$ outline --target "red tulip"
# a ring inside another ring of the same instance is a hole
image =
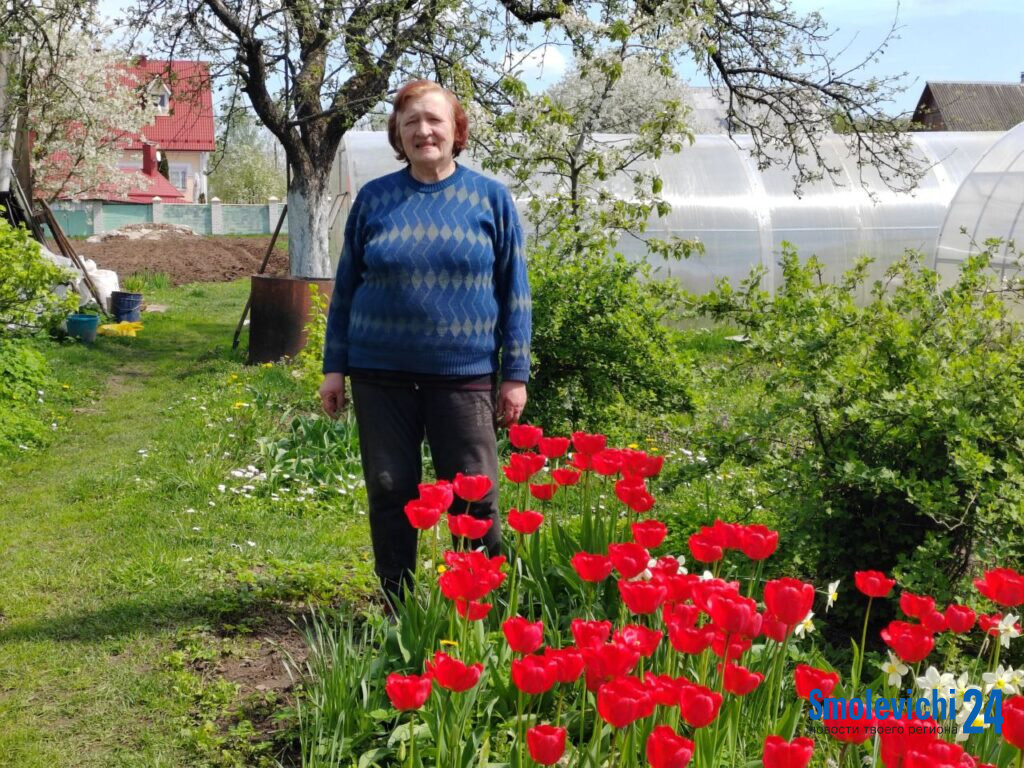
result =
[[[959,634],[969,632],[974,626],[976,619],[976,614],[971,608],[965,605],[950,604],[945,611],[945,617],[948,627],[951,632]]]
[[[431,691],[431,678],[426,675],[403,675],[392,673],[386,678],[385,691],[394,708],[403,711],[420,708],[427,700]]]
[[[509,427],[509,438],[512,445],[518,449],[530,449],[537,445],[543,434],[542,428],[533,426],[526,424],[514,424]]]
[[[724,555],[723,549],[719,546],[711,541],[705,534],[699,533],[690,536],[688,542],[690,551],[695,560],[706,563],[716,562],[722,559]]]
[[[742,549],[744,534],[744,526],[734,523],[729,523],[716,519],[711,527],[702,527],[701,532],[708,536],[712,542],[725,549]]]
[[[723,700],[721,695],[703,686],[697,685],[689,685],[683,687],[680,693],[680,709],[683,719],[694,728],[702,728],[714,721],[717,716]]]
[[[447,518],[449,528],[453,536],[474,540],[482,538],[490,529],[493,524],[493,519],[489,518],[477,518],[470,514],[453,515],[450,512]]]
[[[663,632],[638,625],[628,624],[620,630],[615,632],[613,639],[634,649],[644,658],[650,657],[656,650],[663,636]]]
[[[762,760],[764,768],[806,768],[813,754],[814,744],[812,739],[804,737],[797,738],[790,742],[785,741],[782,737],[775,735],[768,735],[765,741]]]
[[[654,699],[657,706],[674,707],[678,706],[679,694],[679,686],[676,679],[669,675],[656,675],[648,671],[644,673],[643,683]],[[689,684],[689,680],[684,681]]]
[[[530,655],[511,661],[511,676],[513,684],[520,690],[530,695],[538,695],[550,690],[556,681],[556,674],[557,665],[552,659],[536,655]]]
[[[581,471],[589,471],[591,468],[591,455],[576,452],[571,456],[570,461],[572,466]]]
[[[581,647],[581,651],[584,657],[587,689],[595,692],[601,684],[621,677],[630,673],[639,661],[640,657],[638,652],[622,643],[613,642],[604,645]]]
[[[943,613],[934,610],[921,617],[921,624],[930,632],[934,634],[944,632],[948,627],[946,619]]]
[[[779,536],[778,532],[770,529],[765,526],[756,524],[745,526],[742,532],[740,549],[749,559],[757,561],[763,560],[771,556],[777,549]]]
[[[636,542],[611,543],[608,548],[608,555],[612,563],[623,579],[631,579],[637,576],[645,570],[650,559],[650,553],[642,546]]]
[[[579,618],[571,620],[570,627],[576,645],[581,648],[601,645],[608,641],[612,630],[612,621],[587,621]]]
[[[838,673],[826,671],[802,664],[798,664],[794,671],[795,692],[799,698],[808,699],[812,691],[816,689],[821,691],[823,698],[828,698],[839,681],[840,677]]]
[[[664,457],[659,455],[653,456],[649,455],[640,471],[641,476],[648,478],[656,476],[660,473],[663,467]]]
[[[781,621],[767,610],[763,616],[762,629],[763,634],[778,643],[783,643],[793,629],[793,625],[788,625]]]
[[[619,580],[618,585],[620,596],[628,609],[633,613],[642,614],[655,613],[664,600],[667,593],[666,587],[649,581],[629,581]]]
[[[526,730],[526,740],[530,756],[536,762],[542,765],[553,765],[557,763],[564,753],[566,740],[566,729],[548,724],[541,724]]]
[[[892,579],[887,578],[884,574],[878,571],[869,570],[855,572],[855,584],[858,590],[869,597],[876,598],[882,598],[887,596],[891,591],[896,582]]]
[[[725,663],[723,686],[725,690],[735,695],[744,696],[755,690],[764,680],[764,674],[751,671],[739,665],[731,663]]]
[[[714,653],[720,658],[726,661],[738,659],[751,647],[752,642],[750,638],[739,635],[729,635],[716,628],[712,636],[711,647]],[[725,646],[728,641],[728,648]]]
[[[600,582],[609,576],[613,567],[612,562],[608,556],[578,552],[569,561],[581,580],[588,582]]]
[[[900,621],[893,621],[881,631],[882,640],[904,661],[914,665],[928,656],[934,647],[934,636],[923,626]]]
[[[554,661],[556,665],[555,676],[558,683],[569,684],[575,682],[582,674],[584,667],[584,660],[582,652],[577,648],[569,647],[561,649],[552,648],[549,646],[544,649],[544,656]]]
[[[683,768],[688,765],[693,756],[694,748],[693,742],[677,734],[670,726],[662,725],[654,728],[648,737],[646,744],[646,756],[651,768]]]
[[[664,523],[654,520],[648,520],[641,522],[636,522],[631,524],[631,529],[634,541],[644,547],[650,549],[660,546],[667,534],[667,527]]]
[[[503,472],[509,481],[517,484],[526,482],[531,476],[526,467],[522,465],[510,465],[501,467]]]
[[[434,483],[428,484],[419,484],[418,488],[420,500],[426,505],[439,508],[442,511],[446,511],[452,504],[454,497],[453,489],[451,483],[445,480],[439,480]]]
[[[813,585],[806,583],[794,578],[787,577],[766,582],[764,589],[764,599],[767,609],[779,620],[788,625],[795,625],[803,621],[812,608],[815,592]]]
[[[443,688],[456,692],[464,692],[473,687],[479,680],[484,666],[479,663],[468,665],[441,652],[436,652],[433,661],[426,661],[426,673]]]
[[[553,480],[560,485],[565,486],[574,486],[579,482],[581,475],[579,471],[568,468],[559,468],[551,471],[551,475]]]
[[[621,479],[615,482],[614,488],[617,498],[623,503],[628,505],[631,498],[635,493],[642,491],[646,491],[646,486],[642,478],[629,479]]]
[[[984,579],[977,579],[973,582],[981,595],[1002,606],[1013,607],[1024,603],[1024,576],[1009,568],[997,568],[986,572]]]
[[[880,733],[880,751],[883,764],[888,768],[905,768],[916,761],[912,756],[928,751],[931,744],[936,741],[938,723],[930,718],[920,718],[915,715],[904,715],[898,719],[892,718],[887,723],[895,719],[892,728],[884,728]],[[932,767],[932,762],[925,761],[922,766]],[[940,760],[936,763],[945,762]]]
[[[710,626],[699,628],[688,628],[678,624],[669,627],[669,642],[676,651],[691,655],[698,655],[710,646],[715,636],[714,628]]]
[[[484,619],[489,613],[492,607],[492,604],[473,601],[460,600],[455,601],[456,610],[459,616],[470,621],[476,621]]]
[[[999,636],[999,631],[998,627],[1003,617],[1001,613],[994,613],[990,615],[982,614],[977,616],[977,622],[980,630],[985,634],[993,636]]]
[[[761,626],[761,618],[757,610],[757,605],[754,600],[730,593],[723,592],[712,596],[707,600],[710,616],[715,626],[723,632],[730,635],[745,635],[751,637],[757,636],[760,632]]]
[[[532,484],[529,485],[530,494],[535,498],[541,501],[550,501],[559,487],[557,483]]]
[[[640,719],[647,717],[652,714],[655,704],[652,696],[638,679],[630,677],[621,677],[599,686],[597,697],[597,710],[601,717],[615,728],[621,729]]]
[[[515,652],[523,654],[531,654],[543,644],[543,621],[531,622],[520,616],[514,616],[505,621],[502,626],[502,630],[511,649]]]
[[[1005,741],[1020,750],[1024,750],[1024,696],[1019,695],[1002,701],[1002,715],[1003,719],[1002,730],[1002,736]]]
[[[545,517],[540,513],[533,510],[518,510],[512,507],[508,514],[508,522],[510,527],[519,533],[526,535],[534,533],[540,527]]]
[[[418,530],[426,530],[434,526],[439,520],[441,513],[439,508],[427,505],[420,500],[416,499],[408,502],[404,507],[405,514],[411,525]]]
[[[687,603],[675,603],[669,604],[667,601],[662,610],[662,619],[666,626],[680,625],[686,628],[694,628],[700,616],[700,611],[697,606]]]
[[[539,440],[538,449],[541,454],[550,459],[562,457],[567,451],[570,443],[569,438],[561,437],[544,437]]]
[[[929,596],[917,595],[907,592],[902,592],[899,599],[901,611],[908,616],[920,619],[934,611],[935,605],[935,599]]]
[[[531,477],[544,467],[546,462],[545,457],[536,453],[525,451],[527,452],[514,453],[510,455],[509,461],[509,465],[519,471],[526,474],[527,477]]]
[[[641,479],[639,483],[625,480],[617,481],[615,489],[617,497],[633,511],[639,513],[647,512],[653,507],[656,501],[643,485]]]
[[[622,458],[620,453],[613,449],[607,449],[607,448],[591,456],[591,469],[598,474],[604,476],[612,476],[617,474],[621,471],[622,463]]]
[[[490,490],[492,486],[492,482],[491,478],[485,475],[464,475],[458,472],[452,484],[455,494],[461,499],[468,502],[473,502],[481,500]]]
[[[607,439],[605,435],[597,434],[590,434],[583,432],[574,432],[572,435],[572,443],[575,451],[588,456],[592,456],[605,448]]]

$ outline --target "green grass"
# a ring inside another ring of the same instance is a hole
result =
[[[234,763],[216,756],[216,738],[197,736],[197,725],[216,719],[215,732],[233,706],[213,682],[194,676],[187,662],[205,646],[217,647],[226,629],[255,624],[254,617],[287,610],[286,600],[312,595],[358,599],[370,584],[365,517],[352,513],[359,503],[280,502],[220,492],[217,485],[233,482],[229,471],[255,457],[255,437],[272,429],[285,405],[295,406],[295,379],[283,368],[245,368],[229,347],[233,328],[246,297],[246,282],[154,289],[149,301],[169,306],[166,314],[144,315],[145,330],[135,339],[101,338],[93,348],[78,344],[47,346],[55,377],[69,387],[55,398],[68,408],[51,445],[0,460],[0,765],[21,768],[80,766],[195,766]]]

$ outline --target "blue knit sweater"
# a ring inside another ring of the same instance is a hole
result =
[[[323,372],[348,372],[352,367],[455,376],[484,375],[500,370],[503,380],[528,381],[530,365],[531,302],[520,222],[509,191],[501,184],[458,164],[454,173],[437,183],[418,183],[406,169],[372,180],[360,190],[346,222],[343,248],[328,317]]]

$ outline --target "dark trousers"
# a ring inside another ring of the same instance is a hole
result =
[[[376,572],[389,597],[400,597],[416,566],[417,530],[412,527],[404,513],[405,504],[418,496],[418,485],[422,479],[421,446],[425,435],[430,448],[436,475],[440,479],[452,480],[458,472],[469,475],[481,474],[492,478],[492,489],[481,501],[471,504],[469,512],[478,518],[490,517],[495,521],[483,540],[472,542],[473,546],[484,545],[491,556],[501,553],[501,536],[498,509],[498,466],[496,442],[495,395],[494,391],[469,391],[411,384],[381,384],[366,380],[352,379],[352,397],[359,435],[361,457],[369,504],[369,517]],[[456,497],[450,510],[457,513],[466,512],[466,503]]]

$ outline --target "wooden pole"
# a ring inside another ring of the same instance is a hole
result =
[[[56,242],[63,255],[71,260],[82,273],[87,286],[105,317],[109,318],[109,314],[104,306],[98,291],[88,274],[81,259],[65,235],[50,207],[45,201],[40,201],[43,209],[46,222],[54,236]]]
[[[263,274],[266,268],[287,214],[287,203],[283,207],[264,258],[256,274]],[[232,350],[237,349],[239,342],[241,332],[251,307],[252,297],[251,289],[246,302],[240,319],[235,330],[232,343]]]

